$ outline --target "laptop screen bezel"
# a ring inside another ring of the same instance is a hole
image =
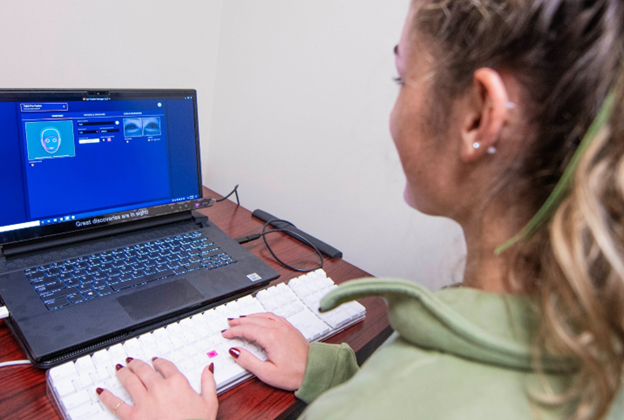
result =
[[[78,220],[71,220],[66,222],[46,225],[42,225],[0,232],[0,247],[25,242],[96,229],[100,229],[114,224],[125,223],[159,217],[165,214],[188,212],[195,206],[199,207],[198,203],[202,202],[203,192],[200,143],[197,104],[197,91],[192,89],[47,89],[0,89],[0,102],[50,102],[61,101],[65,102],[91,100],[160,100],[188,98],[192,100],[195,138],[197,180],[197,193],[198,199],[189,199],[170,204],[156,206],[138,207],[129,218],[127,212],[115,212],[102,214],[97,217],[100,222],[96,225],[90,224],[78,225]],[[116,217],[123,213],[127,217],[123,218]]]

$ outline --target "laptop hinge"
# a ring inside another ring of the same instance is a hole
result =
[[[105,227],[76,233],[68,234],[42,239],[38,239],[6,245],[0,247],[0,257],[8,257],[52,248],[105,237],[127,233],[143,229],[161,226],[173,223],[188,221],[192,221],[201,225],[205,225],[208,221],[208,217],[196,211],[186,211],[178,213],[165,215],[148,219]]]

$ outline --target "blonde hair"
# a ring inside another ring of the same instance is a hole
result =
[[[415,26],[436,60],[434,90],[442,99],[438,106],[442,107],[470,87],[475,69],[482,67],[511,70],[523,86],[531,112],[529,119],[536,132],[513,167],[507,169],[496,191],[515,185],[514,195],[537,211],[554,188],[610,90],[615,90],[615,105],[609,123],[602,129],[580,161],[570,193],[551,218],[529,242],[516,246],[510,275],[521,280],[525,291],[535,297],[541,309],[542,322],[534,340],[539,351],[560,354],[578,362],[579,369],[567,391],[550,401],[571,404],[574,420],[594,420],[605,418],[621,387],[624,362],[624,91],[622,65],[624,54],[624,5],[618,0],[434,0],[425,2],[418,0]]]
[[[540,260],[544,275],[537,290],[544,319],[537,339],[549,350],[575,357],[580,361],[580,369],[568,391],[568,400],[578,401],[575,419],[597,419],[605,417],[621,386],[624,363],[623,352],[624,332],[624,154],[622,148],[624,133],[616,120],[622,118],[622,93],[620,88],[618,105],[609,125],[603,128],[583,157],[577,170],[572,191],[557,210],[548,229],[552,252],[533,257]]]

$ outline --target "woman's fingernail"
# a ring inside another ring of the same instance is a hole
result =
[[[232,321],[235,319],[233,318],[228,318],[228,321]]]
[[[240,315],[239,319],[240,318],[244,318],[248,316],[246,315]]]
[[[103,389],[98,387],[97,389],[96,387],[96,393],[99,395],[105,390]]]
[[[152,360],[152,362],[156,360],[157,359],[159,358],[157,357],[153,357]]]
[[[214,374],[214,363],[211,363],[208,367],[209,371]]]
[[[223,333],[228,330],[226,329],[225,329],[220,332]]]
[[[235,348],[230,348],[229,351],[230,355],[235,358],[238,358],[240,355],[240,350],[239,350]]]
[[[127,356],[126,361],[127,364],[131,362],[133,359],[132,357],[128,357]]]
[[[124,367],[120,364],[117,364],[115,367],[117,371],[118,371]]]

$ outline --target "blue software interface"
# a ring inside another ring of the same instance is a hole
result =
[[[172,99],[111,100],[107,98],[84,98],[72,101],[16,102],[0,102],[0,232],[83,219],[105,214],[198,198],[200,183],[198,175],[194,101],[191,96]]]

